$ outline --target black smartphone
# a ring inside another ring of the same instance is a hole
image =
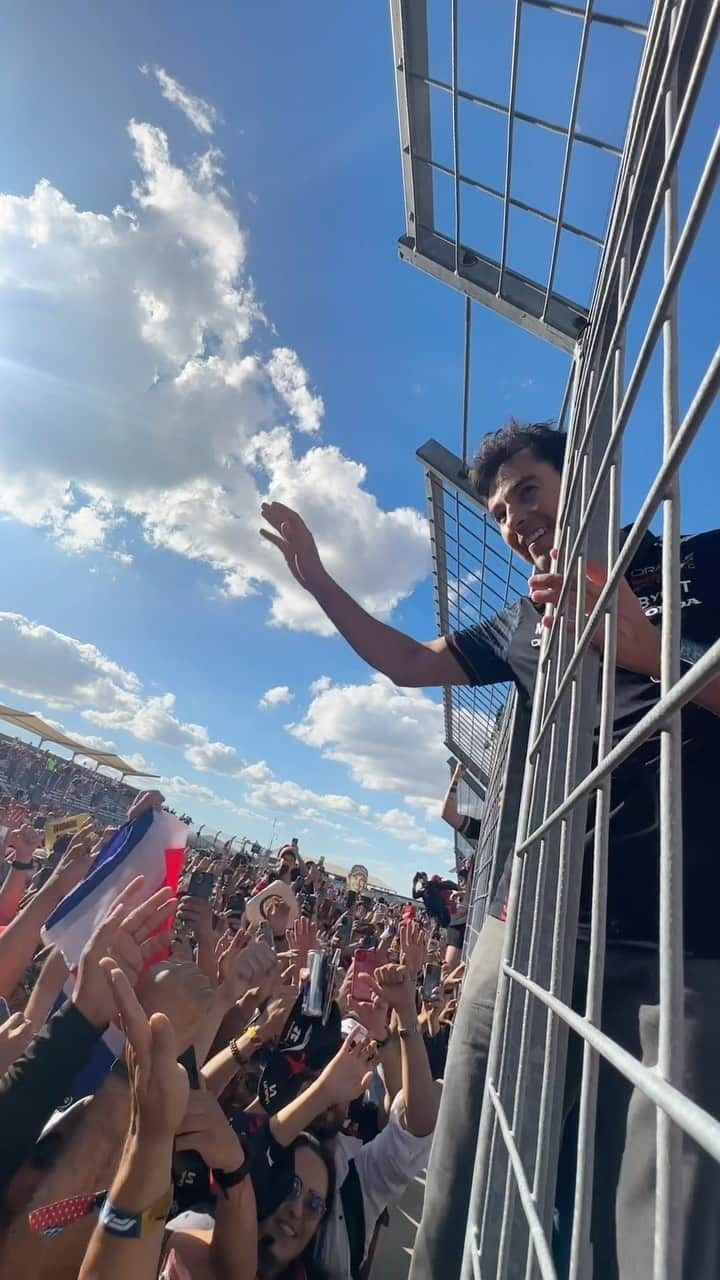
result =
[[[421,992],[423,1000],[430,1000],[435,990],[440,986],[441,980],[441,965],[436,962],[426,962]]]
[[[187,890],[187,894],[192,897],[207,901],[210,899],[214,888],[215,879],[213,874],[208,871],[201,871],[195,870],[191,874]]]
[[[316,906],[316,895],[308,893],[308,894],[303,895],[301,909],[302,915],[311,918],[314,914]]]
[[[339,920],[339,936],[342,947],[348,947],[351,940],[353,928],[353,919],[348,913]]]
[[[195,1047],[192,1045],[179,1056],[178,1061],[181,1065],[185,1067],[188,1077],[190,1088],[196,1090],[200,1088],[200,1083],[196,1057]]]
[[[238,893],[230,895],[227,904],[227,909],[230,913],[240,915],[244,913],[246,905],[246,901],[243,895]]]
[[[348,890],[346,896],[345,905],[346,909],[351,909],[355,906],[357,899],[357,895],[356,891],[352,890]]]

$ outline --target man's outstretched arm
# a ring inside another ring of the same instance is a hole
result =
[[[443,637],[423,644],[371,616],[331,578],[322,564],[313,536],[299,515],[281,503],[263,504],[262,515],[274,531],[262,529],[262,536],[281,551],[293,576],[317,601],[321,608],[358,655],[372,667],[389,677],[395,684],[405,687],[425,687],[468,684],[467,677]]]

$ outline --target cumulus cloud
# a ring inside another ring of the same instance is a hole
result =
[[[78,710],[84,719],[106,730],[123,730],[141,741],[179,748],[193,768],[257,782],[270,775],[266,762],[247,763],[232,746],[211,740],[206,726],[184,721],[176,714],[176,699],[174,693],[147,696],[137,675],[109,659],[97,648],[15,613],[0,613],[0,651],[3,655],[0,683],[12,693],[39,700],[54,708]]]
[[[324,404],[321,397],[311,393],[308,387],[307,373],[300,363],[296,353],[288,348],[276,348],[273,352],[267,367],[274,386],[287,405],[300,430],[310,433],[319,430],[324,412]]]
[[[302,721],[289,726],[289,732],[307,745],[319,749],[326,758],[346,765],[357,784],[371,791],[395,791],[403,796],[407,804],[421,808],[428,818],[437,818],[441,794],[447,774],[442,704],[421,690],[396,688],[386,677],[378,675],[362,685],[335,685],[325,676],[311,686],[313,697]]]
[[[260,820],[260,816],[248,809],[219,794],[210,787],[193,782],[179,775],[165,776],[160,779],[158,785],[169,802],[173,803],[180,801],[187,801],[200,803],[223,809],[239,817]]]
[[[377,833],[400,841],[411,850],[433,856],[447,853],[450,838],[432,834],[421,826],[413,814],[397,808],[379,810],[341,794],[316,792],[292,780],[284,780],[273,777],[266,781],[250,787],[247,794],[250,803],[276,812],[283,811],[300,819],[312,821],[339,831],[347,830],[342,822],[337,822],[335,815],[367,825]]]
[[[140,69],[143,74],[154,76],[163,97],[173,105],[177,106],[196,129],[203,134],[211,134],[219,120],[219,113],[215,107],[200,97],[193,95],[161,67],[144,65]]]
[[[296,351],[268,343],[271,326],[262,313],[248,269],[246,235],[220,179],[222,157],[215,147],[183,168],[173,159],[166,133],[150,123],[132,120],[127,128],[138,171],[126,204],[107,214],[78,209],[49,181],[41,178],[28,196],[0,195],[0,306],[6,319],[0,370],[3,430],[0,434],[0,512],[45,529],[70,553],[97,552],[104,546],[125,558],[132,554],[132,536],[213,568],[227,596],[238,599],[267,590],[271,624],[325,634],[334,630],[314,601],[294,582],[278,552],[258,537],[260,502],[280,499],[299,509],[313,529],[330,571],[371,611],[386,617],[429,571],[426,522],[414,508],[383,509],[367,486],[366,468],[327,442],[307,446],[322,424],[323,405]],[[33,449],[27,449],[27,422],[33,423]]]
[[[2,612],[0,616],[0,650],[2,657],[0,677],[5,688],[16,694],[41,699],[53,708],[70,708],[101,704],[108,698],[136,696],[141,686],[139,678],[107,657],[93,645],[85,643],[14,613]]]
[[[447,852],[449,840],[426,831],[412,812],[395,807],[379,810],[339,792],[322,793],[276,775],[265,761],[246,762],[234,746],[212,740],[207,727],[183,720],[177,713],[175,694],[146,695],[139,677],[108,658],[97,648],[14,613],[0,613],[0,651],[3,655],[2,686],[10,692],[42,702],[54,708],[78,711],[82,718],[106,731],[124,731],[141,741],[178,749],[195,770],[227,777],[242,786],[246,804],[317,824],[339,833],[347,832],[346,822],[357,822],[418,852],[433,855]],[[221,797],[210,787],[191,781],[184,793],[187,799],[224,804],[245,815],[247,809]],[[316,726],[322,723],[316,712],[295,730],[312,746],[331,743]],[[368,763],[355,763],[345,751],[336,757],[371,780]],[[173,779],[174,795],[180,795],[178,778]],[[414,794],[405,797],[411,808],[415,801]],[[430,713],[416,708],[415,717]],[[334,689],[328,689],[318,695],[321,699]],[[425,741],[424,746],[431,751],[435,745]],[[342,715],[332,721],[337,726],[342,720]]]
[[[258,703],[258,707],[263,710],[267,710],[277,706],[289,703],[294,700],[294,695],[291,691],[288,686],[283,685],[270,688],[263,694]]]

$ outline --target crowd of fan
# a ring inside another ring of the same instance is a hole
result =
[[[55,752],[0,734],[0,797],[26,803],[34,808],[52,815],[71,812],[85,812],[103,815],[107,821],[122,821],[137,793],[136,789],[119,780],[59,756]]]
[[[148,896],[141,877],[125,890],[85,945],[77,973],[70,974],[58,949],[42,948],[41,929],[60,901],[83,881],[114,830],[90,823],[73,837],[61,837],[46,858],[38,852],[45,833],[32,807],[6,836],[0,902],[0,990],[6,1005],[0,1031],[1,1209],[0,1276],[205,1280],[368,1276],[383,1220],[427,1162],[461,973],[444,964],[445,931],[424,906],[428,881],[416,883],[418,904],[395,903],[337,886],[319,862],[303,861],[296,843],[284,846],[269,867],[261,867],[257,852],[188,850],[177,897],[167,887]],[[109,1027],[122,1027],[126,1051],[104,1075],[92,1065]],[[138,798],[129,814],[133,823],[163,800],[156,792]],[[18,807],[0,811],[0,824],[10,828]]]

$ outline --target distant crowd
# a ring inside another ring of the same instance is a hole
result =
[[[258,846],[186,849],[178,884],[156,886],[147,875],[119,884],[124,858],[168,815],[159,792],[135,797],[124,824],[109,824],[93,810],[93,791],[81,791],[90,821],[82,822],[34,781],[41,766],[62,779],[69,766],[47,769],[47,754],[21,745],[3,755],[5,792],[0,811],[2,881],[0,891],[0,1108],[4,1139],[0,1167],[0,1277],[22,1274],[101,1280],[133,1274],[133,1280],[243,1280],[368,1277],[386,1216],[427,1162],[462,971],[447,940],[463,894],[455,882],[416,876],[413,902],[369,891],[359,867],[352,886],[327,872],[323,860],[304,859],[294,839],[272,855]],[[61,944],[45,945],[65,912],[79,911],[114,878],[121,887],[83,942],[77,967]]]

